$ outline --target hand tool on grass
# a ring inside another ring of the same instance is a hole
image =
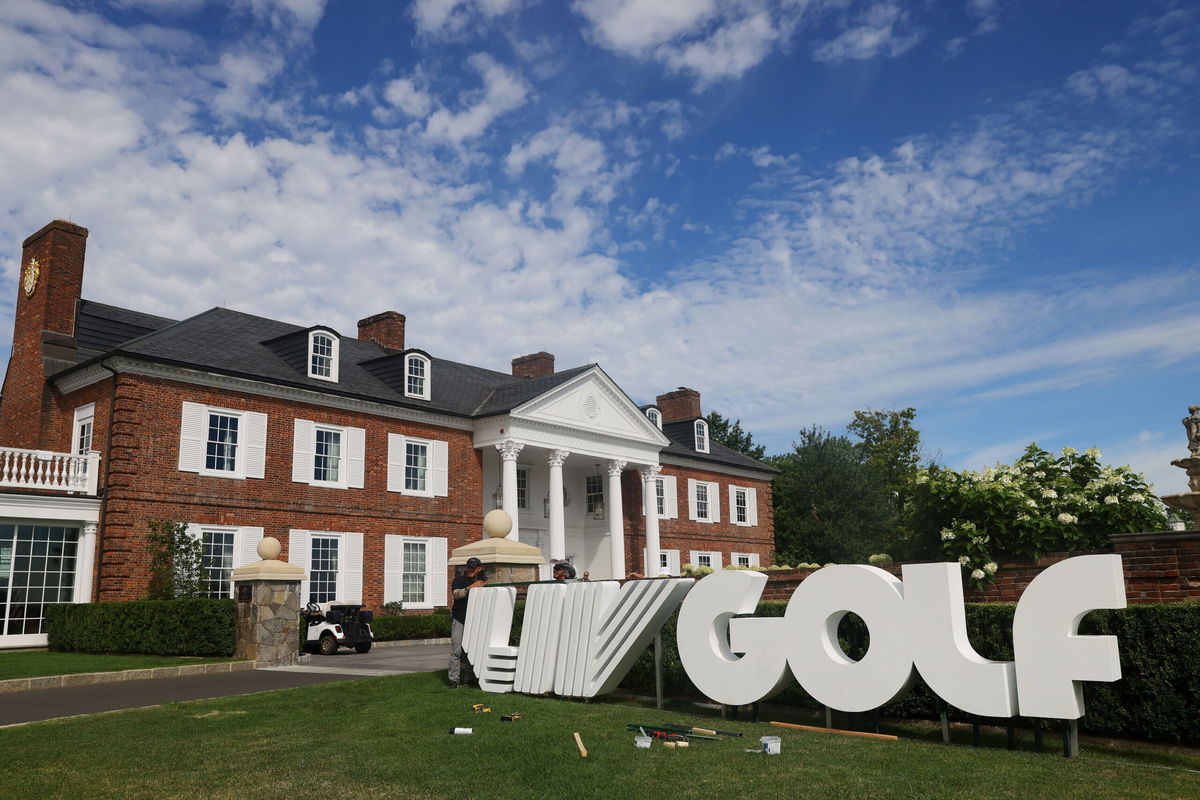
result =
[[[836,729],[773,721],[769,723],[774,726],[790,729],[818,732],[834,733],[838,734],[895,741],[899,738],[894,735],[889,735]]]
[[[588,752],[583,743],[579,733],[574,731],[573,735],[578,749],[581,757],[587,758]]]
[[[660,724],[646,727],[653,727],[658,729],[712,736],[721,735],[725,736],[740,737],[745,735],[740,732],[726,731],[674,724]],[[629,723],[627,724],[637,726],[639,723]]]
[[[639,725],[632,723],[627,723],[627,730],[647,731],[642,735],[650,735],[659,738],[664,738],[659,734],[670,734],[681,738],[705,740],[719,741],[721,737],[698,733],[690,733],[689,730]]]
[[[501,716],[501,722],[509,722],[516,721],[522,718],[522,714],[518,713],[512,713]]]

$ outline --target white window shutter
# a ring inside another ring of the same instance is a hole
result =
[[[715,523],[720,521],[721,517],[720,512],[720,503],[719,484],[716,482],[710,482],[709,484],[710,512],[710,521]]]
[[[698,520],[697,513],[697,495],[696,491],[697,481],[689,478],[688,481],[689,515],[689,519],[694,521]]]
[[[401,600],[402,594],[403,548],[403,536],[389,534],[384,536],[384,555],[385,559],[384,570],[383,603],[396,602]]]
[[[257,412],[245,412],[243,416],[244,426],[244,440],[243,444],[244,472],[246,478],[264,479],[265,473],[267,429],[268,415]]]
[[[736,488],[732,485],[728,485],[728,498],[729,520],[732,524],[739,524],[737,520]]]
[[[712,568],[715,570],[719,570],[723,569],[723,561],[722,552],[716,551],[711,553],[712,561]]]
[[[361,428],[346,428],[348,443],[348,464],[347,487],[352,488],[363,488],[364,484],[365,462],[365,430]]]
[[[288,541],[288,562],[304,569],[304,576],[300,584],[300,595],[299,599],[302,606],[307,604],[309,596],[309,576],[311,560],[311,535],[310,531],[290,530]]]
[[[699,567],[699,556],[701,551],[693,551],[689,551],[689,557],[688,562],[695,567]]]
[[[236,535],[235,540],[233,567],[235,568],[260,561],[257,551],[258,544],[262,541],[264,532],[263,527],[240,527]]]
[[[292,481],[300,483],[312,483],[314,476],[315,426],[312,421],[297,418],[294,423],[293,460]]]
[[[746,490],[747,498],[747,516],[748,524],[752,526],[757,526],[758,522],[757,513],[757,491],[754,487]]]
[[[652,577],[658,573],[656,571],[651,573],[648,558],[648,550],[644,547],[642,550],[642,566],[643,564],[642,574],[647,577]]]
[[[678,518],[678,502],[677,481],[676,476],[664,476],[664,504],[665,518],[670,519],[674,519]]]
[[[675,576],[679,575],[681,571],[680,564],[680,554],[679,550],[666,550],[664,551],[667,555],[668,563],[667,569],[670,574]]]
[[[759,554],[755,553],[750,553],[750,565],[756,567],[760,566],[760,558]]]
[[[447,605],[448,568],[447,563],[447,539],[438,537],[433,537],[428,540],[427,554],[426,601],[432,605],[441,607]]]
[[[179,454],[179,471],[200,472],[205,462],[205,446],[207,422],[207,410],[205,406],[189,402],[183,402],[182,407]]]
[[[404,488],[404,481],[406,458],[406,439],[403,435],[388,433],[387,467],[387,490],[393,492],[402,492]]]
[[[430,446],[430,463],[429,468],[433,495],[439,497],[448,496],[448,443],[444,441],[431,441]]]
[[[344,577],[344,587],[338,593],[338,598],[349,604],[362,604],[364,566],[363,559],[363,533],[345,533],[342,537],[342,543],[345,561],[343,567],[340,571]]]

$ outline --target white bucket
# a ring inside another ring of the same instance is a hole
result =
[[[762,736],[760,740],[763,752],[769,755],[776,755],[780,754],[781,740],[780,736]]]

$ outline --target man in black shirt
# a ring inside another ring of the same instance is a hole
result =
[[[452,639],[452,648],[449,660],[448,673],[450,688],[459,688],[463,683],[461,675],[463,666],[470,670],[469,664],[465,663],[462,642],[469,598],[469,590],[486,585],[487,577],[482,568],[482,563],[478,557],[472,557],[467,560],[465,573],[455,576],[451,585]]]

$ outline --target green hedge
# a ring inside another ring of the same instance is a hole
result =
[[[1087,614],[1080,627],[1080,634],[1118,636],[1123,679],[1114,683],[1084,682],[1085,714],[1079,722],[1081,732],[1200,745],[1200,643],[1200,602],[1164,604],[1137,604],[1121,610],[1097,610]],[[967,604],[966,613],[970,641],[979,655],[996,660],[1012,660],[1011,627],[1015,604]],[[675,616],[662,628],[664,693],[680,696],[700,696],[683,671],[676,647]],[[937,718],[940,702],[920,678],[907,696],[880,710],[884,715],[912,718]],[[654,688],[653,646],[643,653],[621,685],[629,690],[651,692]],[[869,639],[864,626],[845,623],[839,631],[845,651],[853,657],[864,653]],[[817,702],[795,684],[771,702],[817,707]],[[755,613],[762,617],[781,616],[787,604],[783,602],[762,602]],[[952,718],[972,719],[966,714],[950,708]],[[1043,724],[1039,721],[1022,720],[1022,725]]]
[[[209,657],[232,657],[235,647],[235,603],[229,599],[190,598],[177,600],[145,600],[114,603],[58,604],[47,606],[47,622],[49,646],[52,650],[96,653],[125,653]]]
[[[375,616],[371,624],[375,640],[380,641],[441,638],[450,637],[452,617],[448,614],[432,614],[428,615],[385,616],[379,615]]]

